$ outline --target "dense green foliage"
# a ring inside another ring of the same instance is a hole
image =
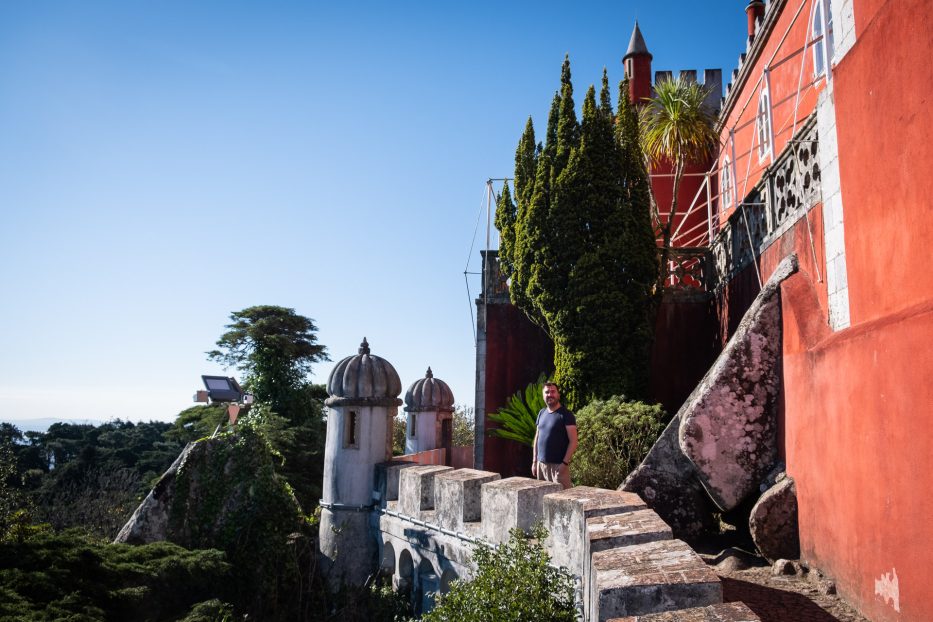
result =
[[[578,447],[574,456],[572,474],[575,485],[583,485],[611,489],[617,488],[625,478],[645,457],[663,430],[667,418],[662,406],[626,401],[624,397],[614,396],[604,400],[595,400],[577,412]]]
[[[613,111],[605,73],[598,104],[593,86],[587,91],[579,123],[576,116],[569,62],[566,58],[562,68],[560,93],[552,104],[545,144],[537,144],[530,118],[516,151],[515,204],[507,185],[499,197],[495,222],[501,233],[499,255],[502,271],[510,278],[511,301],[548,332],[555,345],[555,380],[561,386],[563,402],[572,408],[595,398],[624,393],[639,396],[647,390],[647,361],[653,333],[654,311],[653,289],[657,278],[657,257],[645,168],[638,154],[638,123],[633,109],[622,96],[617,116]]]
[[[663,219],[655,202],[656,216],[662,242],[661,265],[666,266],[671,248],[674,220],[678,205],[679,190],[687,164],[705,162],[717,144],[718,136],[715,130],[716,114],[704,103],[710,90],[689,79],[678,77],[660,81],[654,86],[654,94],[640,110],[640,135],[643,151],[651,164],[673,165],[672,188],[672,201]],[[659,272],[656,290],[659,295],[667,273],[666,269]]]
[[[536,431],[537,414],[546,407],[542,392],[545,376],[542,374],[537,381],[526,386],[525,391],[519,391],[510,396],[506,404],[495,413],[488,415],[489,419],[498,423],[501,427],[491,429],[487,432],[491,435],[516,441],[532,447]]]
[[[230,566],[222,552],[215,550],[190,551],[170,543],[157,543],[141,546],[115,545],[75,531],[39,534],[25,541],[0,543],[0,619],[45,621],[56,620],[106,620],[111,621],[142,620],[174,620],[185,616],[198,602],[214,599],[219,605],[230,599]]]
[[[282,608],[281,603],[289,601],[288,586],[294,582],[298,571],[295,557],[289,550],[287,542],[290,535],[300,533],[303,521],[301,511],[288,484],[275,471],[276,453],[260,430],[261,421],[250,415],[231,432],[197,442],[199,447],[193,448],[176,474],[174,500],[169,517],[171,540],[191,548],[217,548],[225,551],[234,567],[234,573],[241,592],[251,594],[250,610],[268,615]]]
[[[440,596],[436,608],[421,618],[425,622],[524,622],[532,620],[543,622],[573,622],[578,618],[574,603],[574,585],[572,576],[565,570],[551,567],[542,543],[547,533],[539,526],[529,540],[520,529],[512,529],[509,542],[492,549],[480,544],[474,550],[474,557],[477,567],[475,578],[470,582],[455,581],[446,595]]]
[[[463,447],[475,445],[475,414],[473,408],[463,405],[455,405],[455,409],[452,415],[452,445],[455,447]]]
[[[76,527],[105,538],[112,538],[158,478],[176,458],[185,442],[170,435],[171,424],[161,422],[135,423],[117,420],[97,426],[83,424],[55,423],[45,432],[28,432],[24,434],[8,423],[0,424],[0,451],[14,457],[1,462],[8,465],[4,479],[9,493],[16,496],[16,505],[28,511],[32,519],[48,523],[57,530]],[[0,522],[5,511],[0,507]],[[0,492],[0,506],[4,504]]]

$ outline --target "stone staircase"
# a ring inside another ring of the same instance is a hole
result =
[[[400,533],[399,524],[389,525],[386,520],[417,523],[427,537],[432,529],[447,535],[446,549],[452,557],[463,559],[462,552],[451,551],[451,536],[460,536],[467,551],[474,541],[483,540],[494,545],[506,541],[512,528],[528,529],[541,520],[550,534],[544,544],[554,564],[565,567],[580,580],[585,620],[595,622],[610,621],[750,622],[760,620],[742,603],[722,604],[722,590],[718,576],[685,542],[673,538],[670,527],[634,493],[579,486],[563,491],[558,484],[517,477],[501,480],[498,474],[470,469],[393,464],[385,466],[385,507],[398,509],[383,518],[382,531]]]

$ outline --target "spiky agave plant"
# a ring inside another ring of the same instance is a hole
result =
[[[489,419],[501,425],[501,427],[489,430],[489,435],[516,441],[532,447],[536,430],[536,419],[540,410],[546,407],[542,391],[546,375],[542,374],[537,381],[528,385],[524,390],[518,391],[509,398],[506,404],[495,413],[489,415]]]

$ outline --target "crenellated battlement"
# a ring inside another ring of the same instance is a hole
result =
[[[703,72],[703,79],[702,84],[709,92],[705,100],[706,105],[714,112],[718,112],[723,96],[722,69],[705,69]],[[668,70],[659,70],[654,73],[654,79],[652,87],[662,81],[670,81],[673,77],[673,72]],[[679,70],[679,79],[697,82],[698,71],[694,69]]]
[[[433,592],[445,593],[453,579],[470,579],[475,571],[472,556],[476,544],[495,545],[506,541],[512,528],[528,531],[540,521],[549,533],[544,545],[554,565],[567,568],[577,579],[579,604],[585,620],[599,620],[702,607],[719,613],[723,595],[718,577],[688,545],[672,537],[671,529],[634,493],[585,487],[562,490],[559,484],[519,477],[503,479],[494,472],[409,463],[391,462],[377,466],[376,517],[382,573],[392,576],[394,588],[408,592],[423,611],[433,606]],[[739,612],[743,615],[725,620],[758,620],[749,610],[730,605],[720,613]]]

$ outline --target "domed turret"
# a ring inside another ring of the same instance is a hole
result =
[[[370,512],[373,508],[376,465],[389,460],[392,454],[392,426],[400,404],[401,381],[394,367],[383,358],[371,354],[368,342],[364,338],[357,355],[349,356],[338,362],[328,378],[327,423],[319,546],[323,557],[322,569],[334,589],[343,584],[362,585],[372,570],[370,566],[377,553],[377,545],[369,529]]]
[[[449,386],[440,379],[435,378],[429,366],[424,377],[414,382],[408,390],[405,398],[407,415],[406,446],[406,453],[415,453],[442,448],[448,450],[444,460],[449,464],[452,445],[452,417],[454,398]]]
[[[434,411],[439,412],[453,412],[454,399],[451,390],[445,382],[434,377],[431,368],[428,367],[425,377],[417,380],[411,385],[406,393],[405,400],[406,406],[404,410],[408,412]]]
[[[357,355],[349,356],[339,361],[330,374],[327,384],[327,389],[330,397],[324,403],[329,406],[346,405],[371,405],[397,406],[402,403],[398,398],[401,388],[401,382],[398,374],[392,365],[383,358],[371,354],[368,342],[364,336]]]

